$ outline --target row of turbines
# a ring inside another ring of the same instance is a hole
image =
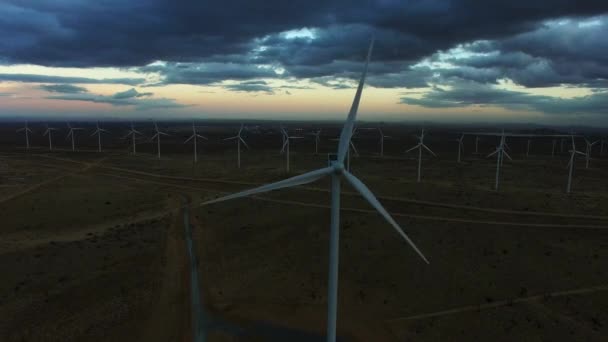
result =
[[[464,142],[465,136],[475,136],[474,154],[479,154],[479,146],[480,136],[490,136],[499,138],[499,142],[495,150],[486,156],[488,157],[497,156],[494,190],[498,190],[501,171],[505,157],[512,161],[511,157],[507,151],[510,147],[507,143],[507,137],[527,137],[525,157],[529,157],[531,143],[533,138],[552,138],[551,156],[554,157],[558,140],[560,141],[560,151],[564,151],[564,142],[569,141],[571,145],[568,151],[570,156],[567,168],[569,169],[566,190],[567,194],[571,192],[575,157],[579,155],[585,157],[585,168],[589,168],[593,147],[599,143],[601,156],[607,144],[606,139],[591,141],[584,137],[585,152],[577,150],[574,138],[581,136],[573,134],[556,134],[550,135],[510,133],[500,132],[463,132],[455,141],[457,145],[457,162],[461,164],[464,151]],[[422,169],[423,151],[434,157],[438,156],[423,142],[427,133],[423,128],[420,134],[415,136],[418,141],[416,145],[405,151],[407,153],[417,150],[417,182],[421,182],[422,176]],[[292,135],[282,124],[279,129],[282,140],[280,152],[286,156],[286,171],[290,173],[290,146],[292,140],[304,139],[303,136]],[[226,141],[234,141],[236,145],[237,168],[241,168],[241,152],[243,147],[250,149],[244,137],[245,127],[242,123],[236,134],[221,140]],[[377,131],[379,135],[379,156],[384,157],[384,140],[393,138],[385,134],[381,128],[371,127],[353,128],[353,138],[360,131]],[[210,140],[197,131],[197,126],[192,123],[192,133],[183,143],[193,142],[193,161],[198,163],[198,139]],[[156,141],[157,158],[161,159],[161,137],[170,135],[160,130],[156,122],[153,122],[154,132],[149,141]],[[139,132],[132,123],[124,139],[131,139],[132,153],[137,155],[137,137],[143,137],[143,133]],[[108,130],[101,128],[97,121],[91,136],[97,136],[98,153],[102,151],[102,134],[109,134]],[[65,139],[71,141],[72,151],[76,151],[75,132],[85,130],[67,123],[68,132]],[[355,156],[359,156],[358,150],[351,138],[346,154],[345,161],[345,168],[350,171],[350,154],[352,149]],[[314,152],[318,155],[321,142],[321,128],[306,134],[314,137]],[[49,150],[53,151],[53,132],[58,130],[47,125],[42,136],[48,136]],[[26,150],[30,148],[30,135],[32,131],[26,121],[24,126],[16,131],[25,133]],[[340,141],[337,137],[329,141]]]

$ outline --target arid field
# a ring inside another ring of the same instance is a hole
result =
[[[271,123],[243,133],[250,148],[241,150],[241,170],[236,167],[236,143],[221,140],[239,130],[236,124],[216,124],[200,129],[209,140],[198,141],[198,163],[193,164],[192,145],[182,143],[190,135],[189,124],[174,123],[162,128],[171,135],[163,138],[161,159],[157,158],[156,143],[141,138],[134,156],[123,125],[108,126],[113,135],[104,137],[102,153],[96,152],[97,140],[83,133],[75,153],[59,133],[54,151],[49,151],[45,138],[35,132],[29,152],[24,149],[23,137],[6,123],[0,130],[0,341],[190,341],[197,316],[208,341],[323,341],[326,321],[329,209],[329,182],[325,181],[248,198],[202,206],[203,201],[328,165],[327,152],[335,152],[339,125],[324,124],[318,154],[314,154],[313,124],[287,127],[304,138],[291,143],[291,172],[285,172],[285,154],[280,154],[281,136]],[[498,191],[493,190],[497,159],[485,157],[499,144],[495,137],[482,137],[478,154],[473,154],[473,136],[466,136],[462,163],[456,163],[458,128],[431,128],[425,142],[438,156],[423,155],[421,184],[416,182],[417,153],[403,153],[415,144],[419,127],[390,125],[382,129],[394,139],[385,139],[385,156],[380,158],[377,132],[363,130],[354,138],[360,156],[351,155],[352,173],[364,181],[431,261],[425,265],[398,234],[344,182],[341,216],[338,334],[341,341],[605,341],[608,331],[608,153],[602,156],[596,146],[588,170],[582,157],[576,160],[571,194],[566,194],[568,146],[551,157],[551,139],[535,138],[526,158],[526,139],[509,140],[513,161],[505,160]],[[192,292],[192,275],[197,276],[198,292]],[[188,247],[190,235],[193,248],[191,258]],[[200,302],[201,313],[192,310]]]

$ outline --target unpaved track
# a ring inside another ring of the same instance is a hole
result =
[[[608,285],[601,285],[598,286],[582,288],[571,290],[551,292],[530,296],[498,301],[490,303],[485,303],[476,305],[472,305],[454,308],[435,312],[399,317],[387,320],[388,323],[391,323],[401,321],[416,320],[432,318],[457,314],[459,313],[474,312],[502,307],[506,306],[510,306],[515,304],[542,300],[546,299],[570,296],[590,294],[600,292],[608,291]]]
[[[438,202],[421,200],[417,200],[400,197],[388,196],[377,196],[378,200],[389,201],[393,201],[424,206],[483,212],[514,215],[577,219],[604,220],[608,221],[608,216],[597,215],[569,214],[535,211],[521,211],[505,209],[498,209]],[[166,175],[135,170],[104,165],[100,165],[100,168],[115,171],[160,179],[195,182],[249,186],[250,187],[263,185],[263,183],[239,181],[215,179],[211,178],[198,178]],[[297,188],[309,191],[322,192],[326,193],[330,190],[322,188],[301,186]],[[45,155],[39,155],[40,157],[75,163],[84,163],[84,162],[63,158],[54,157]],[[342,194],[349,196],[360,196],[355,192],[343,191]]]
[[[29,193],[34,191],[45,185],[51,184],[71,175],[80,173],[88,170],[95,166],[97,166],[108,158],[104,157],[92,162],[85,162],[83,167],[75,171],[65,173],[41,182],[30,186],[22,190],[8,195],[0,199],[0,204],[4,203],[8,201]]]

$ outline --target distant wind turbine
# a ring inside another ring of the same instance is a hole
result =
[[[586,156],[586,154],[582,152],[576,150],[576,144],[575,146],[574,136],[572,136],[571,139],[572,148],[569,150],[570,154],[570,159],[568,164],[567,167],[569,167],[568,181],[567,182],[566,193],[570,193],[571,191],[571,186],[574,167],[575,161],[575,157],[577,154],[581,155]]]
[[[318,148],[320,141],[320,139],[321,129],[318,130],[314,132],[308,134],[314,136],[315,146],[315,155],[318,154]],[[283,137],[283,144],[285,144],[285,141]]]
[[[101,135],[101,133],[109,133],[108,131],[99,127],[99,122],[96,122],[96,130],[90,135],[92,136],[97,135],[98,139],[98,152],[102,152]]]
[[[75,151],[75,131],[84,129],[82,128],[72,127],[70,123],[69,122],[67,123],[68,129],[68,133],[66,137],[66,141],[69,138],[71,138],[72,151]]]
[[[417,182],[421,182],[421,170],[422,154],[422,150],[424,149],[426,150],[434,156],[436,157],[436,154],[429,148],[424,144],[424,129],[422,129],[421,134],[422,135],[418,136],[419,143],[415,146],[406,151],[406,153],[407,153],[416,149],[418,149],[418,167],[417,178]]]
[[[506,138],[503,130],[503,133],[501,137],[499,145],[494,152],[490,153],[487,157],[490,157],[497,154],[496,176],[495,177],[495,190],[497,191],[499,188],[500,169],[503,164],[504,156],[507,156],[511,161],[512,159],[509,155],[505,150],[506,142]]]
[[[330,166],[280,181],[202,203],[205,205],[267,192],[275,190],[303,185],[316,181],[327,176],[331,177],[331,214],[329,260],[328,303],[327,334],[327,341],[332,342],[336,341],[337,311],[338,307],[339,241],[340,195],[340,185],[342,177],[371,204],[407,242],[427,264],[428,260],[394,220],[364,183],[345,169],[344,164],[352,136],[357,113],[373,45],[373,39],[369,48],[365,65],[350,111],[342,129],[339,141],[337,156],[337,160],[331,162]]]
[[[136,155],[136,136],[137,134],[142,135],[144,135],[143,134],[135,129],[133,123],[131,123],[130,128],[127,135],[124,137],[125,139],[129,137],[131,137],[132,143],[132,150],[134,155]]]
[[[191,140],[193,140],[194,150],[194,163],[197,163],[198,160],[197,155],[197,138],[201,138],[205,140],[209,140],[206,137],[201,135],[197,133],[196,128],[196,127],[193,122],[192,127],[193,134],[185,141],[184,140],[184,144]]]
[[[294,136],[289,136],[287,130],[283,128],[282,133],[284,137],[284,141],[283,145],[282,150],[286,152],[286,172],[289,173],[290,171],[290,140],[293,139],[301,139],[304,137]]]
[[[24,127],[17,129],[16,132],[20,132],[23,131],[25,135],[26,145],[26,150],[29,150],[30,146],[29,139],[29,134],[32,133],[31,129],[29,129],[28,125],[28,121],[25,121],[25,123]]]
[[[151,141],[153,141],[155,138],[157,141],[157,150],[158,158],[160,161],[161,157],[161,138],[160,140],[161,135],[168,136],[169,136],[169,134],[162,132],[159,129],[156,122],[153,122],[156,134],[151,137]]]
[[[465,135],[463,134],[460,136],[461,137],[455,140],[458,142],[458,151],[457,162],[460,163],[461,161],[461,154],[464,150],[464,146],[463,141]]]
[[[49,151],[52,151],[52,131],[56,131],[57,129],[50,127],[47,124],[47,127],[43,135],[44,136],[48,135],[49,143]]]
[[[240,128],[236,136],[231,137],[223,139],[224,141],[231,140],[236,140],[237,144],[237,167],[240,168],[241,166],[241,143],[243,143],[248,150],[250,148],[242,137],[241,134],[243,130],[243,124],[241,124]]]
[[[599,142],[599,140],[593,141],[595,142],[590,142],[589,140],[585,138],[584,140],[586,144],[585,158],[586,162],[586,169],[590,168],[589,167],[589,162],[591,158],[591,154],[593,146]]]

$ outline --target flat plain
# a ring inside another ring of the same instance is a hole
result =
[[[161,160],[156,159],[155,143],[140,141],[137,155],[131,155],[128,141],[108,137],[103,153],[95,152],[95,141],[83,135],[80,150],[72,153],[61,135],[54,151],[47,151],[43,137],[33,138],[32,149],[26,152],[12,126],[0,129],[0,309],[0,341],[184,341],[192,339],[190,272],[183,218],[187,214],[191,227],[208,341],[321,340],[325,329],[329,215],[329,191],[327,182],[201,207],[203,201],[327,165],[327,152],[334,151],[338,125],[324,127],[319,154],[314,154],[314,143],[310,136],[291,145],[291,173],[285,173],[285,155],[279,154],[281,139],[276,130],[266,129],[246,132],[245,138],[252,149],[242,151],[242,169],[236,167],[236,144],[220,141],[239,129],[233,125],[216,125],[200,130],[210,141],[199,141],[199,163],[192,162],[192,145],[182,143],[189,134],[188,125],[175,125],[166,130],[172,135],[163,141]],[[439,157],[424,156],[422,183],[416,183],[417,154],[402,153],[415,144],[416,127],[385,126],[385,133],[397,138],[385,141],[385,156],[380,158],[377,133],[365,130],[354,139],[360,155],[352,157],[352,172],[365,182],[431,261],[425,265],[382,218],[345,184],[342,202],[338,331],[344,341],[604,341],[608,335],[608,204],[608,158],[596,149],[588,170],[582,158],[577,159],[571,195],[564,192],[567,176],[568,148],[551,158],[551,139],[536,139],[527,158],[524,140],[510,140],[512,161],[505,161],[499,191],[493,191],[496,159],[484,157],[496,148],[497,139],[485,136],[474,155],[472,137],[466,137],[463,163],[456,163],[456,130],[432,128],[425,142]]]

